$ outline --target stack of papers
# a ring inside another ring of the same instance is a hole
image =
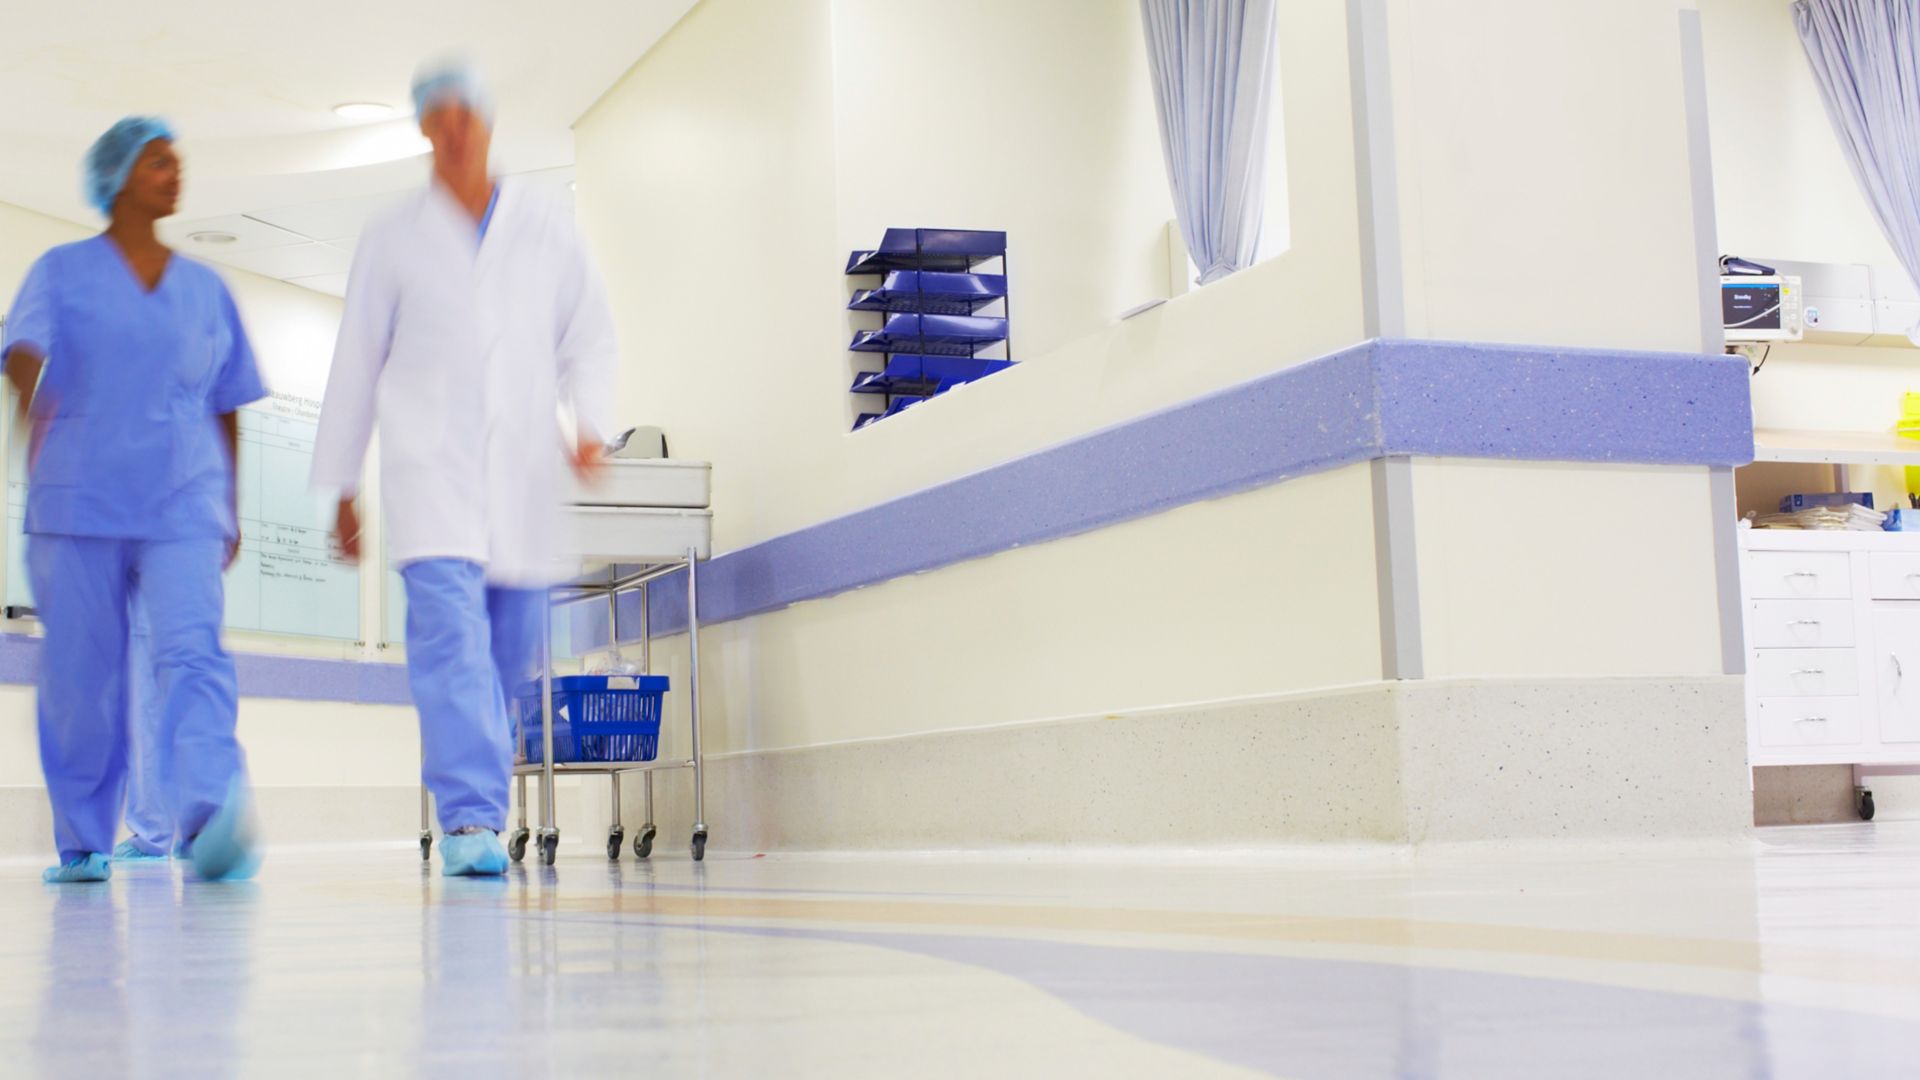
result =
[[[1887,514],[1858,504],[1849,504],[1844,506],[1815,507],[1796,512],[1760,516],[1755,523],[1758,528],[1842,531],[1880,531],[1884,529]]]

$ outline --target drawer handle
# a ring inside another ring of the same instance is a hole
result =
[[[1895,683],[1897,687],[1904,677],[1903,667],[1897,655],[1890,654],[1890,659],[1893,663],[1894,671]]]
[[[1807,619],[1799,619],[1791,622],[1789,625],[1796,626],[1819,626],[1823,625],[1821,620]]]
[[[1822,716],[1799,717],[1796,722],[1805,723],[1825,723],[1829,722],[1829,718]]]
[[[1799,669],[1790,673],[1790,677],[1811,676],[1823,676],[1825,673],[1824,669]]]
[[[1795,578],[1818,578],[1818,573],[1809,571],[1794,571],[1785,575],[1788,579]]]

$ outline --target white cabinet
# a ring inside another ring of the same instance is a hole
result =
[[[1760,746],[1770,748],[1793,747],[1823,747],[1856,745],[1865,738],[1864,707],[1858,697],[1829,698],[1760,699],[1757,704],[1755,735]]]
[[[1870,593],[1874,599],[1920,601],[1920,552],[1875,551],[1869,553]]]
[[[1783,599],[1846,598],[1852,595],[1852,563],[1847,553],[1826,551],[1782,551],[1749,549],[1746,567],[1748,596],[1762,599]]]
[[[1825,648],[1851,648],[1856,642],[1853,602],[1847,599],[1805,600],[1770,599],[1749,601],[1747,620],[1749,646],[1760,649]]]
[[[1920,743],[1920,603],[1875,605],[1873,612],[1873,649],[1869,667],[1877,689],[1876,704],[1879,740],[1883,743]]]
[[[1750,760],[1754,765],[1841,764],[1892,766],[1920,764],[1920,533],[1826,533],[1755,530],[1742,532]]]

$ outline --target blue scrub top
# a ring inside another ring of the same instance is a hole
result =
[[[245,330],[223,281],[207,266],[174,254],[156,288],[148,293],[117,246],[104,235],[50,250],[33,265],[9,313],[0,355],[23,343],[47,357],[33,411],[48,430],[31,473],[25,527],[28,533],[162,540],[237,536],[230,496],[233,472],[215,418],[266,395]]]

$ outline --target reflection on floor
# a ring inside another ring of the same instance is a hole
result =
[[[1920,1073],[1920,822],[1764,831],[1756,841],[1718,846],[1463,848],[1424,854],[1314,850],[1229,857],[736,857],[610,864],[582,853],[490,883],[424,875],[414,851],[275,852],[259,882],[239,887],[187,883],[168,865],[125,867],[108,885],[45,887],[27,864],[0,865],[0,1063],[6,1072],[66,1076],[797,1076],[1786,1077],[1911,1076]]]

